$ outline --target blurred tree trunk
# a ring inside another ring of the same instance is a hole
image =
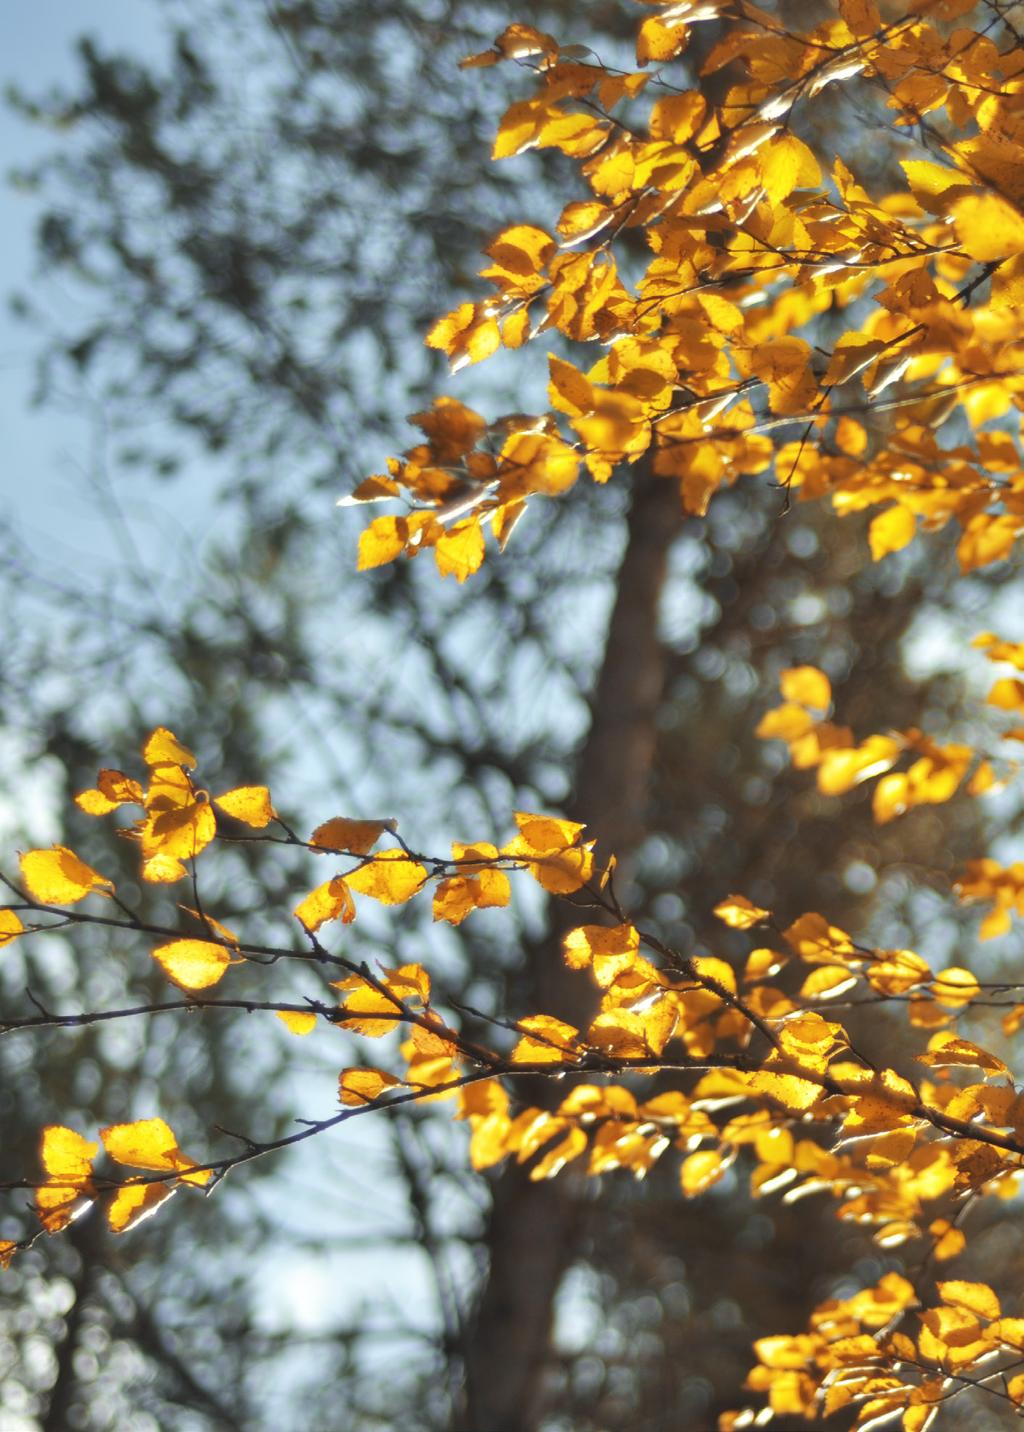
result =
[[[667,568],[668,551],[681,523],[678,487],[643,467],[635,479],[626,542],[600,670],[591,702],[592,723],[579,759],[571,816],[585,822],[603,860],[615,852],[619,887],[628,879],[631,859],[643,837],[656,738],[655,718],[662,694],[663,663],[658,634],[658,608]],[[466,1343],[464,1428],[469,1432],[525,1432],[536,1427],[542,1403],[544,1366],[548,1355],[556,1292],[577,1245],[576,1178],[530,1183],[527,1168],[513,1163],[497,1178],[486,1235],[489,1269]],[[561,954],[561,937],[569,923],[563,906],[552,917],[549,939],[536,948],[531,976],[537,992],[537,1008],[579,1025],[588,1023],[589,985],[567,971]]]

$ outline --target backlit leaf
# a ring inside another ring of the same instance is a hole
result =
[[[74,904],[91,893],[110,894],[114,888],[113,883],[91,868],[67,847],[58,845],[49,849],[26,852],[18,858],[23,879],[31,897],[42,904],[63,905]]]
[[[214,798],[214,803],[228,815],[252,827],[261,829],[268,825],[275,817],[276,813],[271,802],[269,790],[263,786],[249,786],[232,789]]]
[[[222,945],[207,941],[183,938],[158,947],[151,952],[153,957],[172,981],[184,990],[193,991],[204,989],[217,984],[233,961],[231,951]]]
[[[380,853],[369,863],[350,873],[346,878],[349,889],[361,894],[367,895],[385,904],[394,905],[404,903],[421,888],[427,877],[426,869],[400,850],[388,850]]]

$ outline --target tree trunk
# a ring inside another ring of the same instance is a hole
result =
[[[602,855],[617,854],[620,890],[643,833],[663,676],[657,621],[669,548],[681,525],[677,485],[653,475],[644,464],[636,475],[624,554],[600,672],[592,700],[592,723],[579,760],[571,815],[586,824]],[[490,1268],[469,1332],[465,1369],[466,1401],[460,1428],[465,1432],[532,1432],[542,1414],[545,1372],[556,1292],[575,1251],[579,1179],[568,1177],[532,1184],[522,1165],[506,1166],[496,1183],[486,1237]],[[560,946],[569,911],[557,905],[552,908],[551,934],[535,957],[536,1009],[584,1026],[588,1022],[593,994],[586,980],[565,968]]]

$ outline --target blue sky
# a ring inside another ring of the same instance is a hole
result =
[[[0,173],[3,177],[0,244],[0,413],[4,457],[0,480],[4,514],[36,555],[45,551],[50,569],[83,574],[84,566],[95,562],[101,543],[90,515],[81,475],[90,462],[94,434],[84,413],[52,407],[32,407],[33,365],[41,341],[37,332],[10,314],[9,299],[17,291],[32,293],[35,280],[34,229],[39,206],[32,196],[9,185],[11,172],[25,167],[54,148],[55,137],[22,120],[6,103],[0,107]],[[73,85],[78,68],[74,44],[85,33],[105,47],[121,48],[137,54],[156,54],[161,47],[162,7],[157,0],[47,0],[47,4],[10,6],[5,14],[0,59],[0,87],[6,92],[13,84],[31,96],[42,96],[56,88]]]

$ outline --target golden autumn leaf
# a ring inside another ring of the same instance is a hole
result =
[[[510,1056],[513,1063],[549,1063],[572,1062],[579,1053],[577,1038],[579,1032],[575,1027],[548,1015],[532,1015],[519,1020],[517,1026],[523,1036],[516,1045]]]
[[[156,1117],[110,1126],[100,1130],[100,1137],[107,1154],[117,1162],[138,1168],[162,1172],[178,1172],[182,1181],[198,1185],[206,1184],[212,1176],[211,1170],[197,1169],[195,1163],[179,1149],[174,1133],[162,1118]]]
[[[151,1214],[175,1192],[174,1188],[160,1182],[149,1183],[130,1180],[118,1190],[107,1209],[108,1226],[115,1233],[126,1232]]]
[[[11,942],[20,934],[24,932],[25,926],[16,912],[8,909],[0,909],[0,948]]]
[[[457,925],[474,909],[503,907],[508,905],[512,893],[506,873],[490,864],[500,858],[496,846],[487,842],[478,842],[474,845],[467,845],[456,842],[452,844],[452,860],[459,865],[459,873],[440,882],[435,893],[433,904],[433,918]]]
[[[26,852],[18,857],[24,883],[32,899],[42,904],[63,905],[74,904],[91,893],[110,894],[114,888],[113,883],[91,868],[67,847],[58,845],[49,849]]]
[[[685,1159],[681,1167],[680,1179],[683,1195],[689,1198],[695,1197],[711,1186],[721,1178],[728,1167],[728,1162],[720,1150],[712,1149],[699,1151],[691,1154]]]
[[[965,1309],[986,1320],[998,1319],[1001,1314],[1000,1304],[997,1296],[988,1284],[956,1280],[937,1283],[937,1290],[942,1301],[949,1305]]]
[[[43,1130],[40,1147],[40,1157],[44,1168],[51,1179],[78,1186],[88,1180],[92,1172],[92,1161],[99,1150],[99,1145],[86,1139],[75,1131],[64,1126],[48,1126]]]
[[[351,923],[355,918],[355,905],[345,880],[339,875],[315,888],[295,908],[293,912],[307,931],[313,935],[324,923],[338,919],[345,923]]]
[[[454,575],[457,581],[461,584],[480,568],[484,558],[485,546],[481,524],[479,518],[471,518],[456,524],[439,537],[434,547],[435,562],[441,576]]]
[[[350,1068],[342,1071],[339,1080],[339,1101],[344,1106],[359,1106],[369,1103],[378,1098],[386,1090],[397,1086],[402,1082],[386,1072],[371,1068]]]
[[[771,918],[771,912],[754,904],[743,895],[732,895],[714,907],[713,913],[729,927],[739,929],[750,929]]]
[[[824,672],[814,666],[805,665],[781,671],[779,679],[781,695],[786,702],[793,702],[804,707],[827,711],[832,703],[832,692],[830,680]]]
[[[101,769],[97,775],[97,787],[80,793],[75,798],[76,805],[87,814],[96,815],[107,814],[125,803],[142,804],[144,797],[143,789],[138,782],[116,769]]]
[[[197,765],[194,753],[182,744],[175,735],[166,728],[157,727],[147,738],[142,748],[142,755],[146,764],[151,767],[158,767],[163,765],[182,766],[192,769]]]
[[[312,1032],[317,1022],[317,1015],[311,1011],[302,1011],[280,1010],[275,1012],[277,1017],[293,1035],[303,1037]]]
[[[346,879],[349,889],[389,905],[404,904],[422,887],[427,877],[426,869],[408,856],[401,850],[386,850],[373,857],[371,861],[349,874]]]
[[[198,856],[216,837],[216,819],[211,805],[202,792],[183,803],[164,806],[150,805],[148,815],[139,832],[144,862],[148,863],[156,857],[172,862],[178,862]],[[146,878],[152,878],[145,871]]]
[[[877,561],[886,555],[901,550],[911,542],[916,534],[916,518],[908,508],[897,504],[873,518],[869,530],[869,544],[873,560]]]
[[[392,820],[373,821],[336,817],[319,825],[312,833],[309,843],[314,847],[365,856],[385,831],[395,832],[398,823]]]
[[[172,981],[185,991],[196,991],[211,987],[219,982],[230,965],[235,962],[229,949],[213,942],[195,939],[179,939],[158,947],[152,951],[152,956]]]
[[[987,193],[979,195],[967,195],[956,202],[952,209],[957,236],[964,251],[974,260],[984,263],[1001,260],[1024,251],[1024,217],[1016,207],[997,194]]]
[[[272,804],[269,790],[263,786],[247,786],[232,789],[213,798],[215,804],[228,815],[251,827],[263,829],[277,816]]]

